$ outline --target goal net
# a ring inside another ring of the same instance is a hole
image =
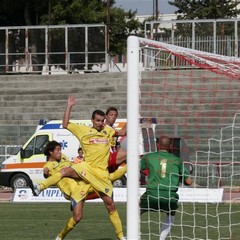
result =
[[[177,210],[175,220],[167,239],[238,239],[240,224],[239,218],[240,210],[240,92],[240,59],[203,52],[132,36],[128,38],[128,118],[128,171],[127,194],[127,239],[159,239],[161,227],[166,214],[159,211],[149,211],[140,216],[139,199],[142,186],[139,185],[139,118],[157,118],[157,123],[155,129],[155,139],[165,134],[173,140],[173,153],[181,158],[186,168],[190,171],[194,186],[189,187],[179,186],[179,206]]]

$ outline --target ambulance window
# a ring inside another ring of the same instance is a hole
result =
[[[42,136],[37,136],[36,139],[35,150],[34,154],[43,154],[44,149],[49,139],[48,135],[40,135]]]
[[[24,153],[24,157],[27,158],[28,158],[35,154],[42,154],[44,150],[44,146],[45,148],[47,141],[48,143],[49,136],[47,135],[39,135],[41,136],[36,136],[36,137],[32,139],[26,147]]]
[[[144,147],[144,152],[147,153],[149,152],[149,146],[148,133],[146,128],[142,128],[143,143]]]
[[[152,128],[150,128],[148,129],[149,135],[150,144],[151,152],[155,152],[156,150],[155,146],[155,142],[154,133]]]

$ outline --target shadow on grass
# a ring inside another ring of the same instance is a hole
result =
[[[94,238],[90,238],[85,240],[115,240],[112,238],[99,238],[95,239],[97,238],[92,239]]]

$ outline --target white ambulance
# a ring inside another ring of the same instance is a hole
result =
[[[62,120],[54,120],[38,125],[36,131],[24,145],[17,154],[7,159],[1,164],[0,173],[0,185],[14,188],[29,186],[29,181],[30,177],[34,182],[39,182],[44,179],[43,176],[43,172],[42,168],[46,161],[46,156],[42,153],[47,142],[54,140],[60,143],[62,147],[62,152],[72,161],[78,154],[79,142],[75,136],[69,131],[63,128],[61,124]],[[154,129],[155,123],[148,120],[145,124],[141,123],[142,128],[141,139],[141,154],[148,152],[152,152],[156,150],[155,146]],[[118,130],[122,128],[126,123],[126,119],[118,119],[113,127]],[[71,122],[92,126],[91,120],[71,120]],[[117,182],[117,185],[126,185],[126,179],[124,178]]]

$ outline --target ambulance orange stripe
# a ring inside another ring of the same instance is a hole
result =
[[[9,164],[5,164],[5,168],[3,169],[13,169],[28,168],[43,168],[43,165],[46,163],[44,162],[35,162],[31,163],[21,163]]]

